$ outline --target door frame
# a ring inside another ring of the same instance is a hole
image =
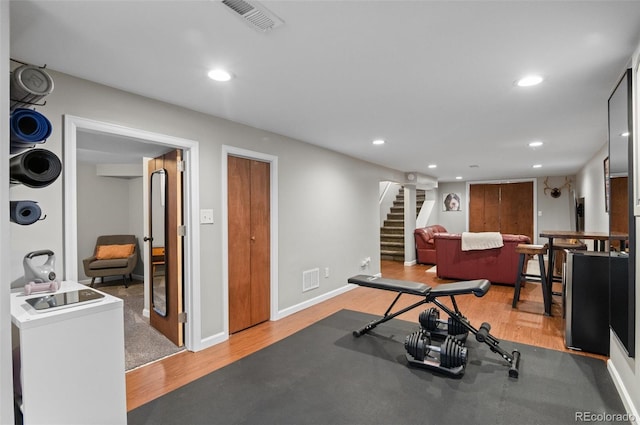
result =
[[[230,155],[258,161],[268,162],[270,166],[270,267],[270,320],[279,320],[278,293],[278,192],[278,157],[267,154],[226,145],[222,145],[221,166],[221,191],[222,197],[221,201],[222,225],[222,250],[223,314],[223,330],[227,338],[229,334],[229,281],[228,258],[228,187],[227,162]]]
[[[470,190],[470,186],[474,184],[507,184],[512,183],[533,182],[533,209],[532,213],[533,221],[533,236],[532,243],[536,243],[538,232],[538,226],[537,203],[538,199],[537,194],[537,178],[522,178],[520,179],[498,180],[492,180],[470,181],[466,182],[466,222],[465,227],[468,232],[469,226],[469,214]]]
[[[183,187],[184,205],[184,213],[183,218],[186,229],[184,240],[184,310],[189,318],[185,326],[185,347],[191,351],[197,351],[203,348],[201,331],[200,284],[200,266],[199,197],[199,143],[195,141],[75,116],[71,115],[64,115],[64,166],[63,170],[64,186],[64,275],[66,280],[77,281],[78,260],[77,243],[77,136],[79,129],[137,139],[150,144],[156,144],[183,150],[183,157],[185,164]]]

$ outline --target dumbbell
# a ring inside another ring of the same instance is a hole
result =
[[[435,363],[433,367],[450,369],[465,366],[467,362],[467,348],[453,336],[449,335],[440,346],[431,345],[431,341],[429,335],[425,332],[421,331],[417,331],[405,337],[405,348],[409,354],[417,361],[429,364],[424,360],[431,357]],[[429,353],[437,353],[439,356],[439,361],[433,357]]]
[[[40,282],[32,282],[25,284],[24,289],[25,295],[29,295],[36,292],[53,292],[57,291],[60,287],[60,281]]]
[[[450,335],[465,335],[468,333],[468,329],[460,322],[462,321],[449,317],[447,321],[440,319],[440,312],[437,308],[432,307],[419,314],[419,323],[424,330],[443,336]],[[465,320],[464,317],[461,319]]]

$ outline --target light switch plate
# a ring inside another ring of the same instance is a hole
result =
[[[200,223],[203,224],[213,224],[214,222],[213,214],[213,210],[211,209],[201,209],[200,212]]]

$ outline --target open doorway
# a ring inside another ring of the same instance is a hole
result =
[[[144,158],[157,156],[177,148],[185,152],[184,188],[185,205],[184,214],[185,233],[184,242],[184,310],[192,320],[185,325],[185,344],[187,349],[196,351],[200,344],[199,326],[195,326],[200,318],[199,304],[193,302],[195,296],[199,298],[199,287],[192,282],[199,282],[199,253],[196,248],[199,244],[199,233],[192,223],[196,223],[199,204],[196,194],[198,174],[197,169],[198,146],[196,142],[65,115],[65,189],[65,252],[64,267],[65,279],[77,281],[82,279],[81,258],[87,254],[87,245],[95,244],[95,235],[89,235],[86,239],[81,227],[86,219],[78,214],[91,214],[89,221],[95,222],[104,199],[104,193],[98,194],[101,202],[95,202],[92,208],[82,207],[84,200],[79,199],[82,194],[90,193],[91,189],[84,187],[87,173],[103,174],[104,178],[118,179],[129,195],[121,197],[117,210],[121,210],[119,217],[120,221],[129,220],[127,233],[136,234],[141,254],[142,263],[148,264],[149,252],[143,241],[148,224],[148,215],[144,213],[148,202],[145,195],[148,191],[144,170]],[[129,292],[143,292],[143,309],[140,313],[141,317],[148,314],[149,304],[148,282],[141,283],[149,278],[143,265],[134,274],[140,284]],[[104,289],[113,285],[99,285],[97,289]],[[115,289],[124,285],[115,281]],[[137,165],[140,172],[134,171]]]

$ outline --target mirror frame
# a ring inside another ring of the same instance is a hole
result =
[[[149,224],[151,240],[150,255],[150,261],[153,262],[153,249],[155,246],[154,241],[158,235],[155,231],[159,230],[154,227],[155,208],[154,197],[156,194],[154,182],[154,177],[161,176],[160,185],[159,189],[161,198],[160,205],[163,206],[163,217],[162,229],[163,235],[162,240],[165,241],[167,233],[167,211],[166,207],[167,191],[167,187],[166,180],[167,172],[164,168],[155,170],[151,173],[149,185],[150,199],[150,220]],[[164,309],[157,305],[156,300],[156,292],[159,292],[159,288],[158,283],[155,278],[154,268],[151,264],[150,283],[150,292],[151,306],[155,313],[163,317],[167,317],[169,299],[168,298],[168,289],[166,283],[167,270],[169,266],[167,262],[166,248],[163,252],[164,288]]]
[[[624,101],[626,108],[626,115],[627,129],[629,133],[627,137],[626,156],[628,183],[627,191],[628,225],[628,247],[626,279],[621,277],[620,270],[614,269],[613,251],[611,254],[609,276],[610,306],[610,328],[630,357],[635,357],[635,279],[635,258],[636,246],[635,237],[636,233],[635,218],[635,194],[634,146],[633,93],[633,86],[632,82],[633,74],[632,69],[627,69],[618,81],[608,100],[608,135],[609,155],[610,161],[612,153],[611,146],[612,139],[620,136],[612,127],[611,102],[618,90],[625,85],[627,92]],[[614,288],[613,282],[615,278],[624,280],[615,285],[615,289],[618,299],[626,299],[628,304],[621,309],[619,305],[613,306],[612,295]],[[622,318],[624,323],[621,329],[614,325],[613,313],[624,314],[626,310],[626,317]],[[610,247],[614,246],[614,240],[610,238],[609,243]],[[611,214],[609,220],[611,229]],[[611,176],[606,176],[608,181]],[[616,256],[625,254],[615,254]]]

